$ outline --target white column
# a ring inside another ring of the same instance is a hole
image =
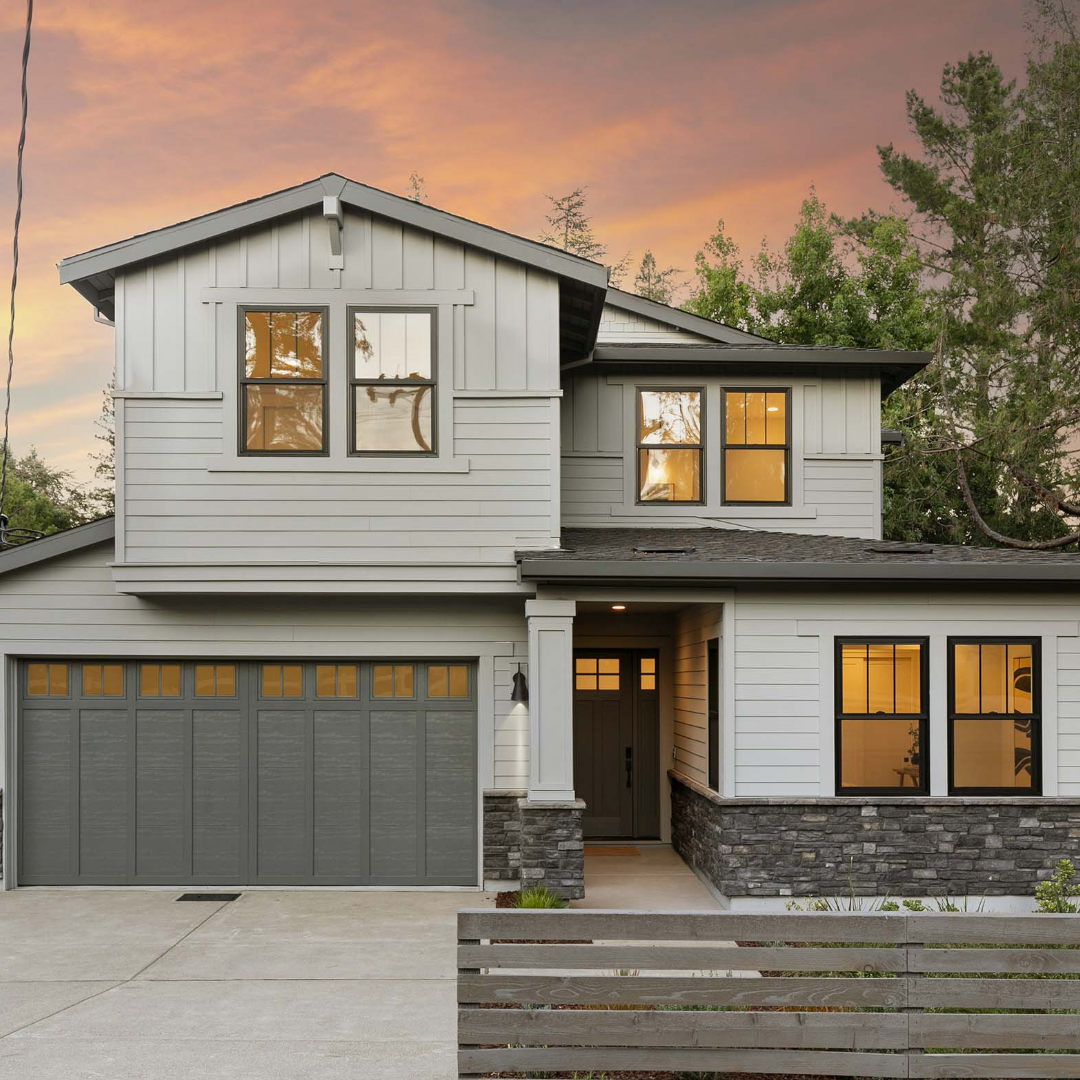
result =
[[[529,653],[528,675],[530,748],[528,797],[530,801],[571,802],[575,799],[573,779],[573,713],[572,688],[573,622],[576,606],[574,601],[527,600],[526,605]]]

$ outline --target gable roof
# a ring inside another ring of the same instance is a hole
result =
[[[771,339],[761,337],[739,329],[614,287],[608,287],[606,302],[611,307],[632,312],[646,318],[653,319],[702,336],[714,341],[728,343],[770,343]]]
[[[107,541],[113,541],[115,537],[115,520],[112,516],[103,518],[12,547],[0,549],[0,575]]]
[[[61,284],[70,284],[106,316],[112,317],[115,272],[123,267],[202,243],[291,214],[322,206],[323,196],[336,196],[347,206],[366,211],[556,274],[564,285],[563,334],[572,351],[585,352],[589,349],[574,348],[598,323],[608,276],[607,267],[556,248],[360,183],[333,172],[301,184],[65,258],[57,265]]]
[[[1080,554],[955,545],[921,544],[731,528],[630,528],[563,529],[560,550],[517,551],[521,580],[540,582],[636,581],[669,584],[678,580],[697,583],[806,582],[872,581],[882,583],[940,582],[946,584],[972,582],[1005,584],[1043,582],[1080,585]]]

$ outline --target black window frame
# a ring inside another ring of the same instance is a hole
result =
[[[707,392],[704,384],[684,385],[673,385],[665,384],[657,386],[641,385],[635,387],[635,433],[634,446],[636,485],[635,492],[635,504],[642,506],[701,506],[707,504],[707,461],[706,446],[708,422],[707,417]],[[643,414],[642,394],[646,392],[657,393],[698,393],[700,401],[699,426],[699,440],[697,444],[679,444],[641,443]],[[699,456],[699,498],[695,500],[673,500],[641,499],[642,482],[641,451],[658,449],[684,450],[697,452]]]
[[[1043,785],[1042,753],[1043,749],[1042,637],[1026,635],[964,635],[947,637],[947,667],[946,710],[948,757],[948,791],[950,796],[985,796],[1038,797],[1042,795]],[[1031,714],[1015,713],[958,713],[955,708],[955,648],[956,644],[967,645],[1030,645],[1032,650],[1032,710]],[[1018,717],[1031,720],[1031,786],[1022,788],[1014,787],[959,787],[954,784],[954,720],[1001,720]]]
[[[792,505],[792,387],[741,386],[721,387],[720,414],[720,500],[722,506],[769,507]],[[728,449],[753,450],[783,450],[785,455],[784,478],[784,500],[729,500],[726,496],[726,453]],[[726,401],[729,394],[770,394],[782,393],[785,397],[785,444],[754,444],[744,443],[728,444],[727,437]]]
[[[882,795],[912,797],[929,797],[931,754],[929,736],[930,689],[929,684],[929,637],[916,635],[884,636],[837,636],[834,643],[834,730],[835,792],[838,797],[849,796]],[[848,713],[843,712],[842,662],[844,646],[879,644],[904,645],[916,644],[920,646],[920,712],[916,714]],[[879,787],[844,787],[842,764],[842,723],[846,720],[916,721],[919,725],[920,753],[920,784],[916,787],[901,786]]]
[[[349,437],[348,456],[367,458],[413,458],[437,457],[439,444],[438,387],[439,356],[438,345],[438,307],[427,305],[359,305],[347,305],[347,344]],[[427,379],[380,379],[360,378],[356,377],[355,348],[355,314],[364,312],[383,314],[430,314],[431,346],[431,377]],[[359,448],[357,441],[356,388],[364,386],[431,387],[431,450],[364,450]]]
[[[238,383],[239,389],[237,406],[238,424],[238,456],[278,458],[293,457],[301,458],[328,457],[330,417],[329,403],[329,334],[330,310],[328,305],[247,304],[238,306],[238,330],[237,343]],[[322,376],[318,379],[249,378],[246,374],[246,317],[249,312],[320,313],[322,330]],[[253,450],[246,447],[247,425],[247,396],[246,389],[248,385],[303,386],[322,386],[322,448],[318,450]]]

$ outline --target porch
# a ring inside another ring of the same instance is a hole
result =
[[[585,897],[571,902],[571,908],[594,909],[693,911],[721,909],[719,901],[669,844],[586,844],[584,853]]]

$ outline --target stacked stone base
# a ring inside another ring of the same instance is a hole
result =
[[[1057,860],[1080,856],[1080,799],[875,797],[766,799],[746,798],[724,799],[681,774],[671,772],[673,845],[681,857],[726,897],[841,896],[1033,896],[1036,883],[1049,877]]]
[[[573,803],[532,802],[517,792],[496,792],[484,795],[484,875],[487,880],[507,881],[518,880],[524,886],[542,885],[568,900],[584,897],[584,847],[582,825],[585,804],[579,800]]]

